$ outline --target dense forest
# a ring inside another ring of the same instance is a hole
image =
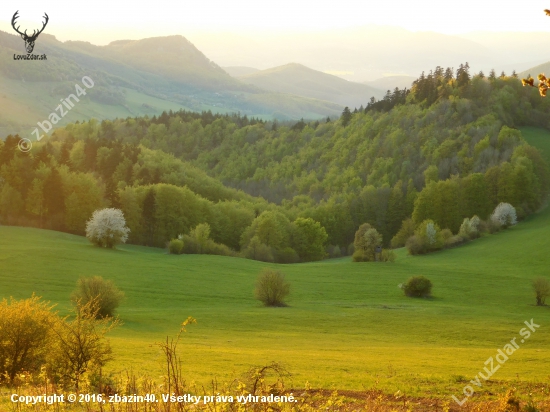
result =
[[[122,209],[131,230],[129,242],[160,247],[179,235],[190,235],[201,222],[209,224],[211,240],[235,251],[265,246],[272,251],[265,260],[293,261],[318,259],[321,255],[304,247],[315,237],[326,239],[323,246],[332,255],[347,254],[358,226],[367,222],[381,233],[386,246],[409,216],[418,224],[428,218],[456,234],[463,218],[478,215],[484,220],[499,202],[514,204],[521,219],[544,204],[550,185],[548,167],[538,151],[524,141],[517,127],[525,125],[548,127],[549,101],[541,99],[536,89],[524,88],[515,76],[471,75],[467,63],[455,71],[439,67],[415,80],[411,90],[393,90],[381,101],[370,100],[364,109],[345,110],[340,119],[291,123],[266,122],[237,115],[219,115],[181,111],[165,113],[159,116],[76,123],[56,130],[25,154],[16,149],[20,136],[8,136],[0,147],[0,219],[3,224],[30,225],[82,234],[94,209],[110,206]]]

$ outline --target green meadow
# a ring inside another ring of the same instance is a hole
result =
[[[513,228],[474,241],[460,247],[423,256],[409,256],[404,249],[398,250],[395,263],[353,263],[349,257],[302,264],[276,265],[238,258],[198,255],[169,255],[161,249],[124,245],[115,250],[104,250],[92,246],[85,238],[57,232],[27,228],[0,226],[0,297],[26,298],[34,293],[55,304],[60,313],[66,313],[70,306],[70,296],[80,276],[99,275],[112,280],[127,295],[118,312],[124,324],[110,335],[116,359],[108,367],[114,373],[129,370],[156,378],[162,374],[161,355],[155,343],[177,334],[181,322],[191,315],[198,323],[188,326],[180,345],[185,376],[191,381],[206,384],[213,378],[224,381],[241,374],[251,367],[275,361],[281,363],[293,374],[290,387],[304,387],[307,381],[314,388],[358,390],[375,387],[391,393],[398,391],[425,396],[461,394],[463,386],[486,366],[484,362],[515,337],[520,347],[490,380],[496,382],[548,383],[550,366],[550,307],[536,307],[530,281],[537,276],[550,277],[550,209],[546,208]],[[292,286],[287,308],[266,308],[254,299],[253,290],[259,271],[266,266],[280,268]],[[405,298],[398,285],[414,275],[424,275],[433,282],[433,299]],[[550,156],[550,133],[534,128],[522,129],[525,138]],[[531,318],[541,327],[521,344],[519,332]],[[490,391],[492,384],[486,384],[478,392]]]

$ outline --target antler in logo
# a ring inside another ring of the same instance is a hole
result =
[[[21,36],[25,42],[26,49],[29,54],[33,52],[35,42],[39,34],[43,31],[47,24],[49,20],[48,14],[44,13],[45,22],[43,23],[43,27],[37,33],[34,29],[32,36],[27,35],[27,30],[23,33],[19,31],[19,26],[15,27],[16,21],[18,17],[18,10],[13,16],[12,21],[12,26],[17,33],[21,35]]]

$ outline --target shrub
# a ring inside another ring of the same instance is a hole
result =
[[[511,204],[507,203],[500,203],[495,209],[490,219],[505,228],[517,224],[517,217],[516,210]]]
[[[447,239],[446,238],[445,245],[448,249],[449,248],[457,246],[463,243],[464,243],[465,239],[462,236],[458,235],[454,235]]]
[[[97,301],[97,315],[99,318],[112,317],[116,309],[120,304],[125,294],[117,288],[111,280],[106,280],[99,276],[96,276],[88,278],[81,277],[77,283],[77,289],[70,298],[77,307],[88,305],[91,301]]]
[[[57,379],[66,386],[73,385],[78,392],[80,382],[86,372],[90,372],[92,368],[102,368],[112,357],[112,352],[109,342],[105,339],[105,335],[120,323],[118,319],[108,318],[100,319],[98,301],[96,298],[74,308],[74,315],[63,319],[57,318],[52,327],[52,333],[55,337],[53,349],[49,355],[49,368]]]
[[[459,231],[459,235],[466,240],[473,239],[479,237],[479,231],[480,221],[479,217],[474,215],[471,219],[465,217]]]
[[[410,237],[414,235],[415,227],[413,220],[409,218],[403,221],[400,229],[395,236],[391,239],[391,248],[397,248],[405,246],[406,242]]]
[[[95,245],[100,247],[113,248],[117,244],[126,242],[130,229],[126,227],[126,223],[121,209],[107,208],[106,209],[96,210],[86,225],[86,237]]]
[[[380,261],[385,262],[394,262],[396,258],[394,251],[390,249],[383,249],[380,255]]]
[[[256,298],[262,302],[266,306],[287,306],[284,302],[285,297],[290,293],[290,285],[285,280],[284,276],[280,271],[266,268],[260,274],[256,285],[255,294]]]
[[[536,301],[537,306],[545,306],[545,299],[550,296],[550,281],[543,277],[539,277],[533,280],[532,285],[535,295]]]
[[[441,229],[440,237],[441,235],[441,239],[445,244],[446,242],[446,241],[452,237],[453,237],[452,231],[450,229],[446,228],[442,230]]]
[[[219,244],[210,239],[210,226],[205,223],[197,225],[188,235],[179,235],[177,239],[183,242],[182,253],[189,254],[204,254],[228,256],[236,256],[235,252],[227,246],[223,244]]]
[[[403,287],[404,292],[406,296],[413,297],[429,297],[431,294],[432,284],[430,280],[423,276],[414,276],[407,281]]]
[[[421,238],[415,235],[413,235],[407,240],[406,245],[405,245],[409,253],[409,254],[414,255],[426,253],[426,248]]]
[[[41,301],[39,297],[34,296],[28,299],[18,301],[11,298],[9,302],[4,298],[0,303],[0,382],[6,378],[11,384],[18,373],[23,371],[32,372],[38,371],[43,363],[47,354],[50,337],[51,325],[55,315],[48,303]]]
[[[171,254],[181,254],[184,244],[182,240],[178,239],[172,239],[169,243],[168,247],[170,255]]]

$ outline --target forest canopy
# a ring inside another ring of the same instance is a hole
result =
[[[381,102],[371,101],[364,108],[349,110],[345,121],[266,122],[244,116],[180,111],[164,113],[160,116],[78,122],[56,130],[25,154],[16,149],[20,136],[8,136],[0,145],[0,223],[26,225],[84,234],[86,222],[95,210],[105,207],[121,208],[130,229],[129,243],[161,247],[179,235],[189,235],[198,224],[208,223],[211,240],[236,252],[267,245],[274,260],[290,259],[313,260],[323,258],[322,248],[346,254],[358,227],[367,222],[381,234],[386,247],[408,217],[418,224],[428,219],[456,234],[464,217],[478,216],[484,220],[501,201],[514,205],[520,219],[542,207],[550,187],[548,167],[538,150],[526,144],[518,127],[528,125],[548,128],[549,101],[540,98],[536,90],[524,87],[515,76],[471,75],[467,63],[455,71],[439,67],[415,81],[411,90],[390,91]],[[315,238],[324,240],[311,249],[306,247]]]

